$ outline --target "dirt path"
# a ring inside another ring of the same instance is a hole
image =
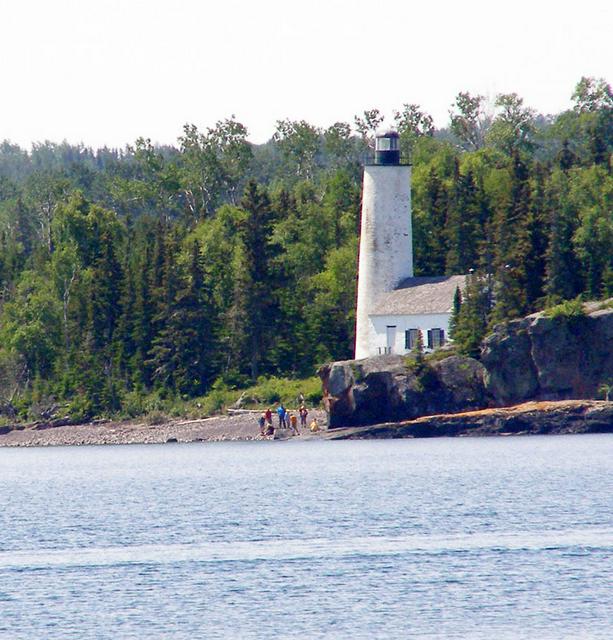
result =
[[[257,419],[260,413],[246,413],[227,416],[220,416],[198,420],[178,420],[159,425],[151,425],[136,421],[129,421],[63,426],[51,428],[26,428],[22,430],[13,430],[0,436],[0,446],[12,447],[78,445],[123,444],[136,444],[180,442],[261,440]],[[316,416],[320,425],[326,425],[326,413],[322,410],[310,410],[309,421]],[[293,437],[288,430],[279,432],[277,437],[281,439]],[[298,436],[302,439],[318,437],[308,433]]]

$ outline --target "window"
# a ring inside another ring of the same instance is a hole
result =
[[[405,331],[405,349],[409,350],[413,350],[417,345],[418,337],[420,329],[412,328],[414,329],[409,329]]]
[[[439,328],[434,328],[429,330],[428,331],[428,348],[435,349],[444,345],[445,343],[445,339],[444,330]]]
[[[377,150],[384,151],[388,151],[391,149],[390,138],[382,137],[381,138],[377,138],[376,143]]]

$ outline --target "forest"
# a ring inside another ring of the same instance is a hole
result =
[[[26,150],[6,140],[0,144],[0,420],[33,419],[52,404],[81,419],[107,415],[136,415],[165,402],[198,400],[216,389],[240,389],[268,377],[300,379],[312,376],[320,363],[353,356],[361,177],[361,166],[370,160],[375,131],[391,126],[399,132],[403,159],[412,164],[415,275],[473,274],[468,289],[458,298],[452,337],[459,352],[477,355],[480,341],[491,325],[567,301],[613,297],[613,92],[605,79],[583,77],[570,92],[573,108],[553,116],[536,113],[516,93],[498,95],[494,103],[461,91],[450,106],[448,126],[438,130],[419,104],[402,104],[388,122],[376,107],[322,129],[303,121],[280,120],[266,145],[250,144],[246,127],[232,116],[204,130],[187,123],[176,146],[158,146],[143,137],[122,149],[96,149],[65,143],[41,142]]]

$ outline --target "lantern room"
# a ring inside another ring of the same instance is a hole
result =
[[[375,142],[375,165],[400,165],[399,134],[395,131],[388,131],[377,135]]]

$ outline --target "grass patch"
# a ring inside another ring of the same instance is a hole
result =
[[[197,418],[221,413],[235,405],[242,398],[240,404],[243,409],[262,409],[280,402],[289,408],[297,408],[300,394],[304,395],[306,406],[315,407],[320,406],[322,399],[322,393],[321,380],[314,376],[303,379],[289,379],[274,377],[260,377],[255,384],[243,387],[228,386],[220,382],[215,383],[209,394],[186,403],[184,415],[193,418]]]
[[[169,417],[163,412],[158,410],[154,410],[145,416],[145,423],[151,426],[156,426],[165,424],[169,422]]]
[[[404,356],[404,363],[406,368],[413,373],[417,373],[425,365],[430,365],[441,361],[458,354],[456,345],[449,344],[442,348],[423,354],[421,361],[415,354],[411,353]]]
[[[363,382],[364,378],[363,369],[362,367],[353,363],[350,363],[350,368],[351,368],[354,380],[354,383],[358,384]]]
[[[206,395],[193,399],[171,395],[155,390],[149,392],[139,389],[124,393],[120,399],[120,408],[116,411],[99,413],[95,411],[90,400],[82,395],[75,396],[63,412],[80,422],[87,422],[93,418],[106,417],[116,420],[133,419],[141,420],[150,425],[159,425],[164,424],[175,418],[198,419],[223,413],[240,401],[240,408],[264,410],[268,406],[272,407],[278,402],[282,402],[288,409],[297,409],[301,393],[308,407],[320,407],[322,400],[322,387],[320,377],[313,376],[305,379],[289,379],[274,377],[260,377],[254,385],[230,385],[221,381],[214,383]],[[0,426],[10,423],[8,417],[0,414]],[[28,405],[24,403],[24,416],[19,416],[25,420]],[[16,423],[20,419],[16,418],[11,423]]]
[[[432,363],[439,362],[448,358],[452,356],[458,355],[456,346],[450,343],[444,346],[443,348],[437,349],[432,352],[425,354],[425,361],[428,363]]]
[[[545,317],[546,316],[553,319],[562,319],[571,320],[581,318],[585,316],[585,311],[583,303],[580,297],[578,297],[571,300],[566,300],[559,304],[544,310]]]

